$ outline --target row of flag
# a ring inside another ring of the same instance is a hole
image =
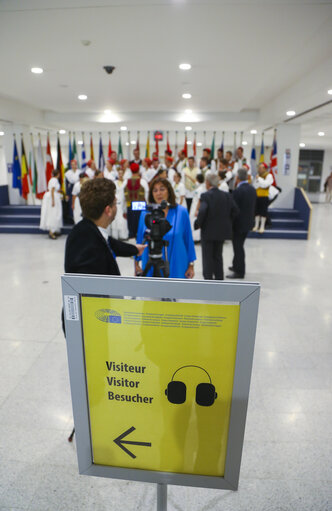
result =
[[[60,171],[61,190],[65,193],[65,171],[71,168],[71,161],[76,160],[79,167],[85,169],[88,161],[84,138],[81,147],[81,154],[79,158],[75,134],[69,134],[68,149],[68,161],[66,167],[63,162],[59,133],[57,133],[57,158],[55,167],[52,159],[49,135],[47,133],[46,150],[46,161],[44,162],[40,133],[36,147],[31,133],[31,149],[27,158],[23,137],[21,133],[21,158],[19,158],[18,143],[14,134],[13,164],[12,169],[13,180],[12,187],[18,189],[21,196],[27,200],[30,192],[40,200],[47,190],[47,185],[52,175],[54,167]],[[104,151],[101,134],[99,138],[99,148],[98,163],[95,159],[93,139],[92,134],[90,134],[89,150],[90,154],[90,159],[95,161],[99,169],[103,170],[105,165]],[[270,169],[274,177],[277,172],[277,142],[275,129],[271,154]],[[253,136],[250,164],[253,176],[256,172],[256,157],[255,134]],[[177,141],[177,132],[175,132],[175,157],[181,148],[187,158],[189,154],[187,133],[185,133],[184,147],[179,147]],[[120,131],[116,152],[118,161],[123,160],[123,149]],[[152,150],[150,143],[150,133],[148,130],[145,151],[145,157],[150,159]],[[107,150],[107,158],[111,160],[113,150],[110,132]],[[213,135],[210,151],[211,158],[214,159],[216,143],[215,144],[216,131]],[[264,132],[262,137],[259,163],[264,162]],[[196,132],[194,138],[192,146],[192,155],[197,156]],[[169,141],[169,132],[167,132],[166,145],[166,151],[173,155]],[[234,156],[237,148],[237,132],[234,132],[233,152]],[[159,143],[156,139],[153,153],[159,156]],[[225,132],[223,132],[219,149],[224,151]],[[137,139],[135,149],[140,150],[139,132],[137,132]],[[243,140],[243,132],[240,132],[240,140]],[[130,152],[127,157],[130,159]]]

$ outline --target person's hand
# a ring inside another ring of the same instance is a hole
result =
[[[127,214],[125,213],[123,213],[123,218],[126,219],[127,219]]]
[[[140,266],[138,261],[135,261],[135,276],[141,276],[142,274],[142,270]]]
[[[138,255],[140,256],[142,255],[144,251],[147,246],[147,244],[141,245],[143,244],[136,244],[136,248],[138,249]]]
[[[189,279],[195,278],[194,277],[195,273],[194,271],[194,267],[193,265],[189,265],[187,270],[185,274],[185,277]]]
[[[52,207],[55,207],[55,203],[56,202],[52,201]]]

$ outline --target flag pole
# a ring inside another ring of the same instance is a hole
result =
[[[33,134],[34,133],[30,132],[30,137],[31,149],[34,166],[34,172],[35,170],[35,155],[33,138]],[[35,204],[35,196],[33,192],[34,187],[35,189],[35,194],[36,192],[36,188],[35,177],[35,173],[33,177],[32,190],[32,201],[34,206]]]
[[[21,139],[21,178],[22,192],[22,196],[25,201],[26,205],[28,204],[27,200],[29,199],[23,197],[23,190],[22,167],[23,149],[24,142],[23,141],[23,134],[21,131],[20,135]],[[25,167],[26,165],[26,157],[25,159]]]
[[[127,153],[128,157],[128,161],[130,161],[130,131],[127,132],[128,144],[128,149]]]
[[[139,157],[140,155],[140,132],[141,131],[137,130],[137,135],[136,148],[139,152]]]

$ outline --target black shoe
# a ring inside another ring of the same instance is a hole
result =
[[[227,275],[226,274],[226,278],[231,279],[243,279],[244,277],[244,275],[239,274],[235,272],[233,272],[231,273]]]
[[[227,268],[229,269],[229,270],[233,272],[234,272],[234,268],[231,266]]]

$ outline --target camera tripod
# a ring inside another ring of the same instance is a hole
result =
[[[169,263],[167,255],[167,247],[170,242],[163,240],[161,245],[165,247],[165,261],[162,257],[162,251],[156,253],[151,247],[151,240],[148,241],[149,247],[149,253],[150,253],[148,261],[143,272],[142,271],[142,276],[147,276],[148,272],[153,268],[153,277],[160,277],[169,278]]]

